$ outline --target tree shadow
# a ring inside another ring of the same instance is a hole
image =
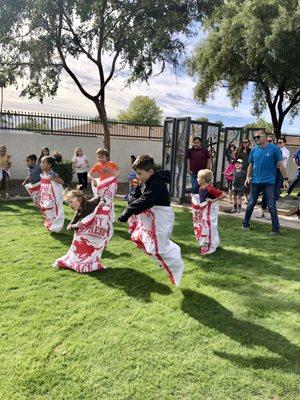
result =
[[[300,361],[300,348],[293,344],[280,334],[263,327],[247,321],[240,320],[234,317],[233,313],[215,300],[203,294],[187,289],[182,290],[184,298],[181,306],[182,310],[200,323],[210,328],[218,331],[244,346],[251,348],[255,346],[261,346],[273,353],[276,353],[280,358],[259,357],[250,359],[239,356],[230,355],[226,353],[215,353],[221,357],[226,358],[234,362],[243,367],[245,366],[264,369],[275,368],[279,368],[285,371],[291,372],[299,374],[300,370],[299,359]],[[259,363],[256,362],[259,358]]]
[[[172,291],[169,286],[163,284],[156,281],[151,277],[139,271],[135,270],[131,268],[113,268],[105,270],[104,272],[93,272],[88,275],[98,280],[102,283],[112,288],[121,290],[125,292],[128,296],[136,298],[136,299],[147,303],[151,302],[151,293],[157,293],[161,295],[170,295]]]

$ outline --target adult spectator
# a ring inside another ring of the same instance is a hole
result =
[[[242,168],[243,170],[247,172],[248,166],[248,161],[251,150],[250,143],[249,139],[245,137],[242,141],[242,146],[238,148],[238,149],[236,153],[236,158],[239,159],[243,161]]]
[[[288,160],[290,156],[290,151],[287,149],[286,144],[286,139],[284,138],[279,138],[277,142],[277,144],[280,149],[282,153],[283,158],[283,162],[285,169],[287,166]]]
[[[48,147],[43,147],[41,151],[41,153],[39,157],[37,162],[39,166],[41,164],[41,160],[44,156],[48,156],[50,155],[50,151]]]
[[[262,197],[261,208],[261,213],[257,215],[257,218],[264,218],[268,220],[272,219],[271,218],[267,210],[267,205],[265,196],[264,193]],[[281,175],[277,167],[276,171],[275,188],[275,197],[276,201],[278,200],[280,192],[280,188],[279,191],[278,193],[278,188],[279,182],[278,184],[279,176],[281,176]],[[274,139],[273,135],[267,135],[267,142],[270,143],[274,144]]]
[[[203,169],[211,169],[211,156],[209,152],[206,148],[202,147],[202,143],[200,137],[193,137],[193,147],[188,150],[187,161],[187,172],[191,175],[192,183],[192,194],[198,194],[199,188],[198,190],[198,185],[197,176],[198,172]]]
[[[5,145],[1,145],[0,148],[0,184],[1,194],[2,196],[2,191],[4,196],[8,198],[9,196],[9,185],[10,177],[11,159],[11,155],[7,153],[7,150]]]
[[[278,167],[284,179],[286,185],[288,180],[283,162],[283,158],[280,149],[275,145],[267,142],[267,136],[264,130],[256,131],[254,138],[257,144],[251,151],[249,158],[249,164],[245,184],[249,185],[251,181],[249,202],[246,211],[243,223],[243,231],[250,231],[250,220],[255,205],[261,192],[263,193],[271,216],[272,224],[272,230],[269,235],[275,236],[279,234],[280,226],[276,207],[275,192],[276,170]]]
[[[231,162],[236,160],[237,158],[237,146],[232,143],[230,143],[227,148],[225,152],[228,163],[232,163]]]
[[[77,175],[79,184],[81,185],[83,189],[86,189],[88,185],[88,180],[87,175],[89,167],[88,161],[86,156],[83,152],[82,148],[78,147],[74,150],[74,155],[72,159],[72,166],[74,170]]]
[[[300,182],[300,149],[298,149],[294,155],[293,157],[293,161],[297,168],[296,176],[290,185],[287,190],[288,195],[290,196],[291,193],[297,184],[298,183]],[[299,196],[299,193],[298,194]]]

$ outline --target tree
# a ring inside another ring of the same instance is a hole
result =
[[[208,2],[204,0],[167,0],[162,2],[158,0],[48,0],[35,1],[23,0],[2,0],[0,18],[0,63],[3,72],[11,84],[17,84],[18,78],[26,79],[27,84],[21,92],[22,96],[37,97],[42,101],[46,95],[54,96],[58,88],[62,71],[66,71],[73,80],[82,94],[94,104],[104,127],[104,146],[110,149],[110,141],[105,102],[106,87],[115,74],[116,68],[129,67],[128,83],[138,80],[146,81],[152,75],[154,63],[160,64],[162,72],[167,62],[177,66],[179,57],[184,52],[184,36],[192,33],[191,21],[202,19],[203,15],[211,11],[214,4],[219,4],[220,0]],[[94,68],[99,83],[91,89],[88,89],[83,71],[76,74],[72,61],[85,58]]]
[[[209,121],[208,118],[204,117],[200,117],[196,119],[196,121],[200,122],[204,122],[202,123],[207,122]]]
[[[253,86],[253,114],[259,117],[267,107],[270,113],[275,137],[280,137],[283,122],[288,113],[292,119],[299,112],[300,94],[300,3],[296,0],[228,0],[213,13],[206,21],[207,36],[201,44],[197,47],[194,55],[189,63],[190,72],[198,76],[198,82],[195,88],[195,96],[202,102],[206,102],[209,96],[221,86],[226,86],[233,106],[237,106],[241,100],[244,91],[250,82]]]
[[[117,118],[119,121],[144,124],[151,125],[157,125],[161,124],[163,112],[157,105],[155,100],[147,96],[137,96],[131,101],[127,110],[120,112]]]
[[[221,128],[225,126],[224,125],[223,121],[219,120],[217,120],[216,119],[215,124],[217,124],[221,126]]]
[[[268,122],[263,118],[259,117],[255,122],[250,123],[246,125],[245,124],[245,128],[263,128],[267,131],[265,132],[272,133],[273,131],[273,127],[272,123]]]

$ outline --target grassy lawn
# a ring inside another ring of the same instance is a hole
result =
[[[229,217],[220,217],[221,248],[213,255],[203,258],[199,256],[191,225],[191,214],[185,210],[176,210],[176,223],[173,238],[181,246],[186,268],[180,289],[172,288],[165,273],[160,269],[130,242],[126,225],[115,224],[115,234],[103,258],[109,269],[101,273],[82,275],[66,270],[57,270],[51,267],[52,262],[68,250],[72,233],[50,234],[42,227],[42,218],[30,202],[0,204],[1,317],[0,330],[0,399],[100,400],[153,400],[188,400],[243,400],[254,399],[277,400],[299,399],[300,348],[299,325],[299,253],[300,231],[282,229],[281,237],[271,238],[267,235],[269,228],[266,224],[252,223],[253,230],[248,234],[241,231],[241,220]],[[116,212],[120,212],[124,204],[118,202]],[[67,209],[67,219],[71,218],[71,210]]]

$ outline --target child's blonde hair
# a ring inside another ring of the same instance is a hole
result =
[[[83,191],[78,189],[74,189],[72,190],[68,190],[64,192],[64,201],[70,202],[70,199],[76,199],[80,202],[81,206],[80,209],[82,209],[85,205],[87,202],[87,198]]]
[[[96,152],[97,155],[104,155],[108,158],[106,159],[109,159],[109,153],[107,149],[103,148],[99,148]]]
[[[83,154],[83,151],[81,147],[76,147],[78,148],[75,148],[74,152],[74,156],[78,156],[78,152],[80,149]]]
[[[199,171],[197,176],[200,181],[207,183],[211,183],[211,182],[213,178],[213,174],[211,170],[207,169],[203,169]]]

